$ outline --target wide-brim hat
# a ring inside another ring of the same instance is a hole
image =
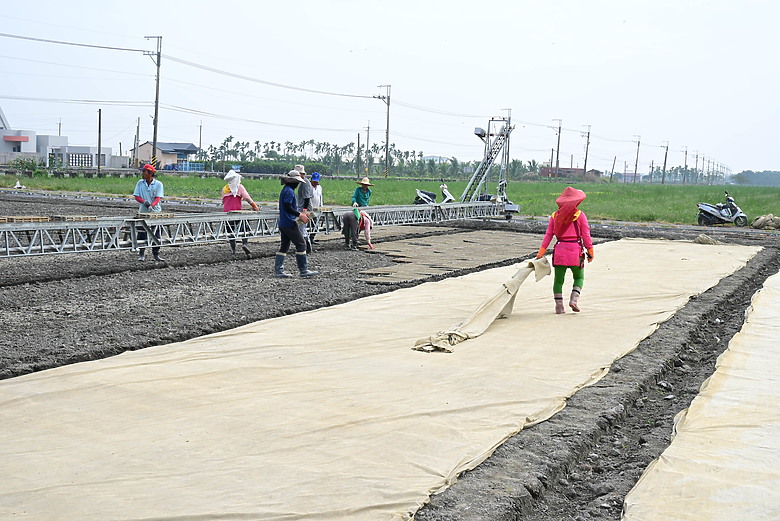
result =
[[[300,176],[300,172],[296,170],[290,170],[287,175],[282,175],[280,178],[283,183],[290,183],[295,182],[299,183],[304,182],[304,179]]]
[[[302,165],[295,165],[294,168],[294,170],[302,174],[306,174],[305,169],[306,168]]]
[[[356,181],[358,184],[370,186],[374,186],[374,184],[370,183],[369,179],[366,177],[365,177],[361,179],[363,180],[357,181]]]

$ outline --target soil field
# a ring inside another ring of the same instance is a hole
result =
[[[746,229],[657,226],[591,222],[593,237],[601,241],[629,237],[692,239],[703,232],[723,242],[766,246],[748,265],[689,303],[615,366],[598,384],[581,390],[570,399],[566,408],[550,419],[513,436],[479,467],[469,472],[417,513],[416,520],[619,520],[623,498],[645,468],[669,444],[674,414],[687,407],[702,383],[713,371],[715,360],[741,326],[751,298],[767,277],[780,270],[780,235]],[[475,259],[471,266],[395,284],[372,284],[359,272],[394,265],[392,257],[366,251],[345,251],[339,237],[324,237],[310,258],[310,269],[320,270],[320,275],[310,279],[277,280],[271,274],[278,238],[251,240],[251,256],[232,257],[227,243],[162,249],[165,263],[138,262],[132,252],[88,253],[0,259],[0,378],[10,378],[31,372],[187,339],[265,319],[335,304],[420,283],[514,262],[530,256],[507,251],[501,258]],[[425,261],[438,237],[484,229],[515,233],[540,242],[546,223],[543,219],[520,218],[509,221],[467,221],[431,226],[408,226],[377,229],[377,243],[414,239],[421,244],[420,263]],[[133,215],[136,203],[23,197],[0,194],[0,215]],[[166,204],[166,212],[220,211],[218,207]],[[296,273],[291,257],[286,270]]]

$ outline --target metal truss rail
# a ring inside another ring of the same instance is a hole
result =
[[[209,213],[178,214],[174,216],[139,218],[112,217],[78,221],[16,222],[0,224],[0,257],[12,257],[50,254],[128,250],[135,250],[140,247],[186,245],[222,242],[234,239],[279,236],[277,212],[214,212]],[[450,220],[497,217],[500,212],[499,205],[488,202],[433,205],[381,206],[360,208],[371,216],[376,226],[431,223]],[[342,216],[353,208],[334,208],[327,211],[316,212],[308,227],[314,232],[328,234],[342,230]]]

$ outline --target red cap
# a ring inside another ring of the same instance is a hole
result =
[[[143,170],[147,170],[152,173],[156,173],[156,171],[155,167],[151,164],[146,164],[140,169]]]

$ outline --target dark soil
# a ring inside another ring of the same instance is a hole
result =
[[[447,520],[619,520],[623,499],[647,465],[668,446],[674,416],[689,405],[704,380],[713,372],[715,360],[740,328],[752,296],[766,278],[780,270],[780,235],[744,229],[592,223],[593,237],[608,240],[624,237],[691,239],[703,232],[724,242],[767,246],[747,266],[691,301],[630,354],[618,361],[604,379],[572,396],[563,412],[512,437],[478,468],[463,474],[455,485],[433,498],[414,518],[420,521]],[[412,285],[387,286],[367,283],[356,276],[362,269],[393,265],[391,259],[364,251],[343,251],[340,240],[324,241],[310,258],[311,268],[321,271],[317,278],[281,280],[271,277],[277,239],[252,240],[250,259],[242,254],[233,259],[226,244],[163,248],[164,263],[138,262],[131,252],[88,253],[2,259],[0,274],[0,380],[66,364],[105,357],[145,347],[179,341],[264,319],[327,306]],[[0,194],[0,215],[131,215],[136,204],[119,201],[77,201],[55,198],[31,198]],[[510,222],[464,221],[445,225],[465,230],[487,228],[542,234],[546,223],[540,219],[516,219]],[[430,228],[383,229],[383,241],[440,234]],[[167,205],[165,210],[177,212],[220,211],[216,206]]]

